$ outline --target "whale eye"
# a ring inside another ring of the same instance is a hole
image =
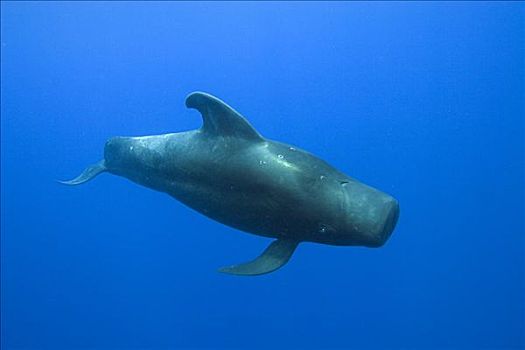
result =
[[[318,226],[318,228],[317,233],[321,234],[334,233],[336,230],[331,226],[327,224],[321,223]]]
[[[342,187],[346,187],[346,185],[350,182],[346,181],[340,181],[340,183]]]

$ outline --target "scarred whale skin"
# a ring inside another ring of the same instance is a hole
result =
[[[219,222],[246,232],[276,239],[261,256],[251,262],[222,268],[222,272],[241,275],[258,275],[276,270],[287,262],[300,242],[306,241],[334,245],[380,247],[386,242],[395,227],[399,214],[399,203],[391,196],[351,178],[313,155],[296,147],[264,138],[237,112],[217,98],[203,92],[194,92],[187,97],[186,105],[201,112],[204,122],[200,129],[177,133],[138,137],[115,137],[108,140],[105,146],[103,160],[87,169],[75,179],[64,183],[74,185],[86,182],[103,171],[125,177],[136,183],[168,194],[197,211]]]

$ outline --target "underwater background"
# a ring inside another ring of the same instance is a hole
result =
[[[1,2],[1,348],[13,349],[332,348],[499,348],[525,348],[525,141],[525,7],[523,3],[484,3],[208,2],[186,3],[96,2]],[[195,89],[212,93],[243,114],[262,135],[306,149],[353,177],[397,197],[401,210],[399,222],[389,241],[379,249],[301,243],[288,265],[273,274],[248,278],[217,273],[219,267],[255,258],[271,240],[243,233],[206,218],[167,196],[105,173],[81,187],[67,187],[55,182],[72,178],[103,156],[103,146],[108,137],[159,134],[198,128],[202,122],[198,112],[184,108],[184,97]]]

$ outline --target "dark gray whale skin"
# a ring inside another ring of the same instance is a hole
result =
[[[222,272],[244,275],[255,275],[271,272],[287,262],[299,242],[306,241],[331,245],[379,247],[385,243],[395,227],[399,214],[399,203],[391,196],[351,178],[313,155],[296,147],[264,138],[237,112],[220,100],[206,93],[196,92],[187,96],[186,105],[201,112],[204,122],[203,127],[197,130],[162,135],[138,137],[115,137],[108,140],[104,150],[104,160],[87,169],[78,178],[64,183],[77,184],[85,182],[104,171],[127,178],[139,184],[168,194],[197,211],[223,224],[254,234],[277,239],[259,258],[249,263],[223,268]]]

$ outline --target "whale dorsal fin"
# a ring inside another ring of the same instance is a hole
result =
[[[221,136],[229,136],[242,138],[257,141],[263,140],[263,138],[249,123],[243,116],[225,103],[219,99],[209,94],[201,92],[194,92],[187,96],[185,103],[187,107],[196,109],[202,114],[203,120],[203,125],[201,130],[212,135]]]

